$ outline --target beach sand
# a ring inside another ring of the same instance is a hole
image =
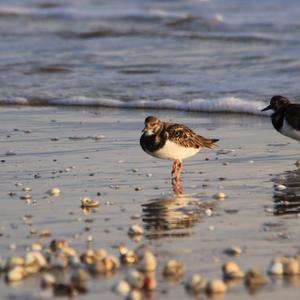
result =
[[[118,255],[117,246],[122,243],[133,249],[142,243],[150,246],[158,257],[158,273],[167,261],[174,258],[183,262],[186,270],[184,277],[177,283],[165,281],[158,275],[157,299],[173,299],[194,298],[185,291],[182,283],[189,273],[198,273],[209,279],[222,277],[221,266],[226,261],[234,259],[244,272],[254,266],[265,273],[272,258],[278,255],[293,255],[298,253],[300,225],[297,213],[283,214],[285,206],[278,207],[274,202],[274,182],[295,181],[297,187],[297,168],[294,163],[300,158],[298,143],[278,134],[272,127],[270,120],[266,117],[228,114],[211,114],[170,111],[154,111],[73,107],[29,107],[1,106],[0,111],[1,126],[0,219],[0,252],[2,258],[24,253],[33,242],[38,240],[47,246],[52,239],[65,239],[80,252],[88,247],[107,249],[110,253]],[[185,161],[182,179],[183,196],[174,195],[170,179],[171,162],[156,159],[144,153],[138,144],[145,117],[151,114],[161,118],[185,124],[203,136],[220,139],[217,149],[211,151],[205,150]],[[269,278],[270,283],[256,292],[255,299],[299,299],[300,277],[291,281]],[[2,277],[0,284],[0,299],[29,299],[47,296],[46,292],[39,290],[40,281],[39,276],[30,277],[16,285],[7,286]],[[122,297],[111,292],[111,286],[125,275],[121,269],[111,278],[94,278],[88,281],[89,293],[78,298],[85,299],[122,299]],[[253,295],[240,283],[230,288],[224,299],[252,299]],[[80,207],[80,200],[84,195],[100,201],[100,207],[85,215]],[[143,226],[145,233],[140,242],[132,241],[127,234],[128,229],[133,223]],[[232,258],[223,253],[225,248],[238,244],[244,251],[239,258]],[[21,190],[25,187],[32,187],[32,203],[19,199],[27,193]],[[61,188],[60,197],[50,197],[45,193],[52,187]],[[222,201],[212,198],[218,192],[223,192],[228,196]],[[38,238],[42,230],[49,230],[52,235],[48,238]],[[207,216],[204,210],[210,206],[213,216]],[[90,234],[94,239],[89,245],[86,241]],[[29,234],[32,227],[38,231],[36,235]],[[10,191],[16,194],[9,196]]]

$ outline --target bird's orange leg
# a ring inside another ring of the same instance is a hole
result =
[[[171,174],[173,175],[176,171],[177,170],[179,161],[177,160],[176,160],[173,162]]]
[[[181,161],[179,161],[179,163],[177,167],[177,173],[175,179],[177,181],[179,181],[181,172],[183,167],[183,162]]]

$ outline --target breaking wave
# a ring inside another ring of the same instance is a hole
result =
[[[143,109],[147,108],[152,109],[165,109],[202,112],[213,112],[240,113],[244,114],[267,115],[266,113],[261,113],[261,109],[265,107],[266,103],[259,101],[247,101],[247,100],[234,97],[227,97],[216,99],[195,99],[188,101],[181,101],[173,99],[149,100],[140,100],[126,101],[104,98],[91,98],[83,96],[74,97],[61,99],[28,99],[23,97],[0,99],[0,105],[45,105],[68,106],[90,106],[105,107],[120,108]]]

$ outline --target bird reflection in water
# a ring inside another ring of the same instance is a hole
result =
[[[199,202],[199,198],[185,195],[180,181],[173,180],[172,183],[173,194],[168,195],[152,199],[147,203],[142,205],[143,209],[143,222],[145,223],[146,235],[147,239],[156,239],[166,237],[182,237],[192,235],[191,229],[196,223],[200,222],[205,214],[206,209],[213,209],[215,205],[215,201],[211,202]]]
[[[274,193],[273,197],[274,201],[274,215],[287,215],[296,214],[300,213],[300,169],[296,169],[298,170],[288,171],[278,176],[274,180]]]

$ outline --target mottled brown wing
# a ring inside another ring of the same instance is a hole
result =
[[[205,138],[197,134],[187,127],[183,125],[179,124],[170,124],[166,123],[165,125],[165,129],[168,134],[168,139],[173,142],[174,142],[179,145],[186,147],[198,148],[203,147],[211,148],[213,145],[213,141]]]

